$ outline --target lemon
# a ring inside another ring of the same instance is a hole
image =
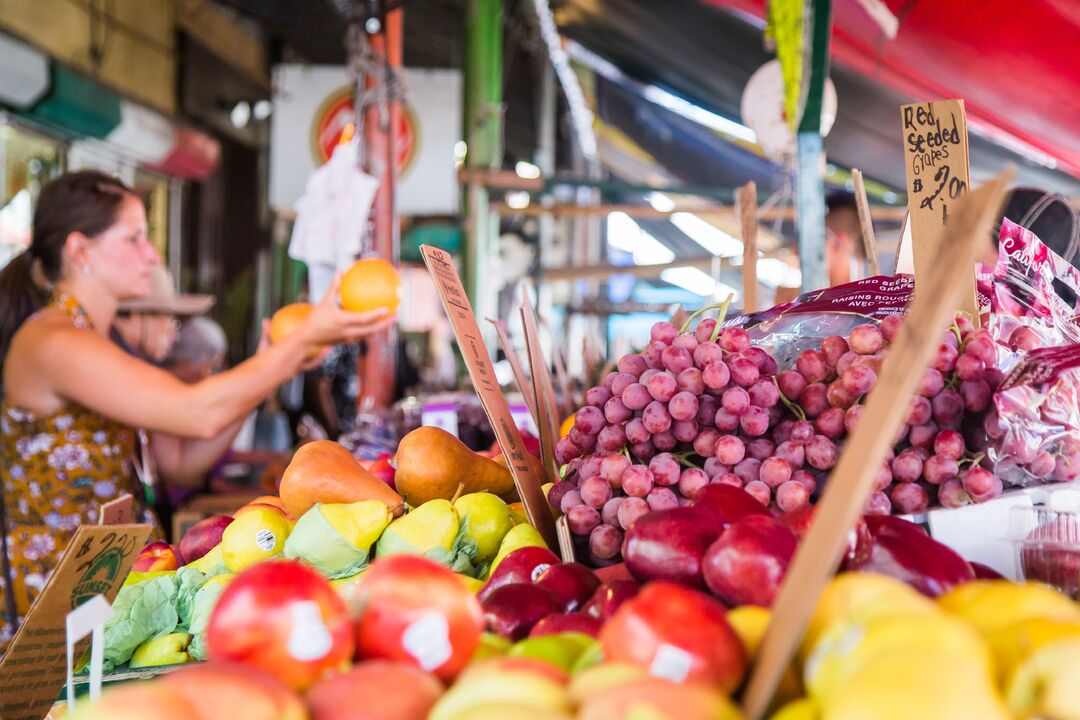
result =
[[[480,492],[463,495],[453,505],[460,519],[461,527],[465,534],[475,542],[477,547],[477,563],[489,563],[498,553],[502,540],[515,524],[510,509],[505,502],[495,495],[487,492]]]
[[[285,543],[294,525],[281,512],[269,506],[265,508],[256,508],[242,514],[226,527],[221,542],[225,566],[232,572],[239,572],[265,560],[282,555]]]
[[[1003,580],[989,580],[964,583],[938,598],[938,605],[947,612],[964,620],[986,637],[997,630],[1028,618],[1039,618],[1072,622],[1080,622],[1080,605],[1048,586],[1037,583],[1014,583]]]

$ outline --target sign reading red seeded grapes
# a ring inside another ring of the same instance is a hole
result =
[[[948,221],[950,210],[970,186],[967,126],[963,100],[955,99],[905,105],[901,106],[902,129],[906,168],[908,205],[910,216],[913,258],[917,290],[920,277],[925,277],[938,250],[932,245],[942,226]],[[964,288],[960,309],[970,315],[977,324],[979,320],[974,270],[963,278]]]

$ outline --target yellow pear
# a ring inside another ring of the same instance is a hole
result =
[[[523,547],[533,546],[546,548],[547,546],[539,532],[528,523],[515,525],[503,538],[499,550],[488,571],[489,576],[507,554]]]
[[[510,509],[504,501],[492,493],[481,492],[462,495],[453,505],[459,516],[462,528],[468,537],[475,541],[477,546],[477,562],[482,563],[490,562],[498,553],[502,540],[515,524]]]
[[[366,549],[371,547],[378,539],[393,517],[387,505],[380,500],[364,500],[359,502],[344,504],[321,504],[318,510],[329,524],[347,541],[356,548]]]
[[[758,652],[771,618],[771,610],[758,606],[740,606],[727,611],[727,620],[739,638],[746,652],[748,665],[753,665],[757,660]],[[796,667],[792,663],[784,672],[773,701],[779,704],[798,697],[802,694],[802,685]]]
[[[239,572],[260,562],[282,555],[285,543],[293,527],[293,522],[289,520],[276,508],[266,506],[262,508],[254,508],[242,514],[226,527],[223,533],[221,543],[225,567],[232,572]]]
[[[188,564],[188,566],[193,568],[204,574],[208,574],[214,567],[224,565],[224,554],[221,542],[200,558]]]
[[[493,668],[489,670],[479,669],[474,665],[471,676],[466,674],[440,698],[428,716],[428,720],[451,720],[462,717],[463,713],[485,705],[500,704],[519,706],[552,713],[569,713],[571,709],[570,699],[562,684],[552,677],[529,671]],[[490,659],[488,663],[499,662]]]
[[[804,680],[809,696],[825,707],[834,697],[846,691],[852,676],[877,658],[899,652],[909,655],[920,652],[929,655],[952,658],[955,662],[963,664],[972,672],[980,671],[986,683],[991,683],[994,677],[992,658],[989,649],[977,633],[963,622],[945,615],[912,614],[884,616],[867,621],[857,620],[842,621],[831,626],[820,638],[804,666]]]
[[[933,602],[900,580],[874,573],[856,572],[846,572],[838,575],[827,584],[816,605],[801,646],[800,655],[803,660],[808,656],[821,634],[833,623],[839,620],[868,620],[890,614],[905,613],[935,614],[937,610]]]
[[[818,720],[820,717],[820,710],[814,701],[808,698],[803,698],[789,702],[782,706],[777,712],[770,716],[769,720]]]
[[[1009,710],[1017,720],[1025,720],[1029,718],[1051,718],[1055,720],[1080,720],[1080,638],[1065,638],[1045,645],[1036,651],[1014,671],[1008,680],[1006,694]]]
[[[1005,705],[983,668],[959,662],[955,656],[938,654],[920,648],[915,650],[898,650],[875,658],[860,668],[822,710],[821,720],[1010,720]]]
[[[191,634],[179,632],[165,635],[148,640],[135,649],[128,665],[132,668],[138,668],[173,665],[187,663],[190,659],[187,649],[192,638]]]
[[[1070,598],[1048,586],[1037,583],[1014,583],[1004,580],[986,580],[970,582],[960,585],[938,598],[938,605],[947,612],[963,619],[985,636],[996,630],[1028,618],[1037,618],[1080,622],[1080,606]]]
[[[1049,643],[1068,637],[1080,637],[1080,622],[1049,619],[1036,617],[1024,619],[1010,625],[992,630],[985,638],[993,654],[999,681],[1003,683],[1008,679],[1014,670],[1030,657],[1033,653]]]
[[[650,677],[647,670],[637,665],[614,661],[597,664],[574,674],[569,685],[570,696],[575,704],[583,704],[589,696],[605,689],[628,685]]]

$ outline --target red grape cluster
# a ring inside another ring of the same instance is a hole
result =
[[[566,514],[570,528],[598,564],[613,561],[620,552],[622,533],[647,511],[689,504],[708,483],[732,484],[779,512],[793,512],[810,504],[839,458],[841,446],[863,412],[862,399],[874,387],[889,345],[901,326],[902,315],[854,327],[846,337],[832,336],[797,356],[793,368],[780,372],[774,357],[751,344],[750,334],[738,326],[719,331],[715,319],[703,319],[692,333],[681,333],[669,321],[654,324],[649,344],[640,353],[625,355],[601,385],[588,389],[571,431],[555,447],[556,462],[565,466],[564,480],[551,487],[549,502]],[[963,432],[976,416],[980,427],[1001,376],[996,367],[996,345],[989,334],[959,316],[955,326],[946,333],[877,480],[867,513],[922,513],[934,500],[950,508],[1000,495],[1001,481],[978,464],[982,457],[971,451]]]
[[[1003,378],[997,367],[997,346],[988,331],[974,328],[968,319],[959,315],[953,327],[944,335],[930,367],[926,371],[877,481],[867,508],[867,513],[920,513],[936,502],[948,508],[988,500],[1002,493],[1001,479],[979,465],[982,456],[969,447],[965,430],[982,425],[982,419],[991,407],[992,394]],[[778,385],[785,398],[793,403],[793,412],[810,423],[818,434],[839,445],[855,426],[862,413],[861,399],[874,387],[890,342],[894,339],[904,318],[898,314],[884,317],[880,324],[868,323],[854,327],[846,338],[832,335],[821,342],[820,349],[806,350],[797,357],[794,368],[778,375]],[[788,434],[783,422],[773,436]]]

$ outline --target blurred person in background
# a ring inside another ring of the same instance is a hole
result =
[[[178,337],[164,363],[167,370],[186,383],[195,383],[224,370],[227,351],[227,337],[222,327],[216,322],[204,316],[196,316],[188,319],[181,326]]]
[[[0,272],[0,355],[3,393],[0,410],[0,653],[48,579],[79,524],[96,522],[101,505],[129,492],[134,498],[134,518],[157,525],[143,481],[149,453],[135,428],[209,442],[248,415],[276,386],[319,360],[323,345],[352,341],[390,326],[394,319],[384,311],[351,314],[338,307],[336,281],[305,321],[284,341],[264,348],[236,367],[190,385],[160,368],[125,352],[108,338],[121,303],[150,295],[158,254],[148,239],[146,210],[137,195],[119,180],[97,171],[81,171],[64,175],[43,186],[33,216],[31,244]]]
[[[830,194],[826,199],[826,259],[830,287],[861,279],[864,277],[866,263],[856,202],[853,194],[843,191],[838,191]]]

